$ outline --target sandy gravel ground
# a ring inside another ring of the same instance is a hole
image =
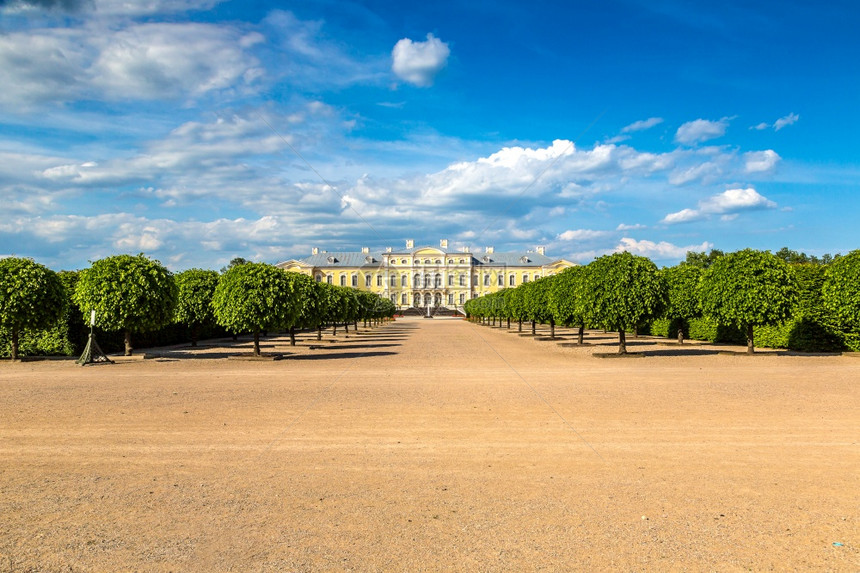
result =
[[[186,347],[154,351],[154,359],[82,368],[67,360],[0,364],[0,572],[43,571],[769,571],[860,571],[860,359],[840,356],[727,355],[708,345],[664,346],[648,338],[629,341],[645,358],[600,359],[592,353],[615,350],[611,338],[589,332],[593,346],[572,348],[462,321],[412,319],[324,342],[312,350],[307,336],[292,350],[285,338],[266,339],[264,351],[289,353],[285,360],[256,362],[226,359],[249,348],[223,341],[195,350]]]

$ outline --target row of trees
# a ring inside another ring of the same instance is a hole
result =
[[[712,257],[690,257],[680,265],[660,270],[648,259],[625,252],[599,257],[586,266],[570,268],[557,275],[471,300],[466,305],[466,313],[482,320],[514,320],[518,322],[531,321],[533,333],[535,323],[549,323],[554,337],[555,323],[578,327],[580,344],[586,325],[619,333],[619,353],[626,353],[626,331],[633,331],[659,318],[684,328],[685,321],[703,317],[721,325],[731,325],[744,331],[749,353],[754,352],[754,328],[781,324],[793,318],[814,320],[816,309],[826,309],[834,327],[850,337],[860,333],[860,251],[854,251],[846,256],[789,264],[784,256],[776,256],[768,252],[748,249],[728,254],[718,253]]]
[[[354,324],[391,317],[396,309],[392,302],[372,293],[316,282],[309,276],[284,271],[268,264],[243,262],[227,267],[222,274],[207,270],[193,269],[174,275],[158,262],[143,256],[118,255],[93,262],[90,268],[77,272],[57,273],[29,259],[7,258],[0,260],[0,328],[10,332],[12,359],[19,356],[19,335],[24,329],[48,329],[71,309],[88,321],[91,312],[95,310],[95,326],[105,331],[123,331],[126,356],[132,353],[132,334],[156,330],[174,322],[190,326],[194,346],[200,329],[217,325],[235,333],[251,332],[254,337],[254,354],[260,355],[259,338],[261,333],[281,329],[289,331],[294,346],[296,329],[317,329],[320,338],[323,327]]]

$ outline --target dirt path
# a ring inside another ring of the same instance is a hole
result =
[[[846,357],[726,356],[709,347],[672,348],[643,338],[631,344],[647,358],[597,359],[591,353],[611,346],[568,348],[459,320],[404,320],[311,349],[309,339],[290,350],[287,339],[268,339],[265,351],[293,353],[282,361],[250,362],[225,359],[236,347],[160,350],[157,359],[83,368],[67,362],[0,363],[0,571],[315,571],[720,570],[860,570],[860,360]],[[611,344],[611,338],[589,333],[592,342]]]

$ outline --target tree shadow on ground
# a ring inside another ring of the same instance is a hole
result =
[[[394,356],[399,353],[387,351],[373,352],[367,351],[369,352],[355,352],[333,353],[317,353],[306,355],[294,355],[286,354],[283,356],[283,360],[321,360],[342,359],[383,356]]]

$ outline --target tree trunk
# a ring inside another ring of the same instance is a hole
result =
[[[553,318],[550,319],[551,337],[553,339],[555,339],[555,323]]]
[[[194,325],[191,329],[191,346],[196,348],[198,341],[200,328],[199,325]]]
[[[233,341],[237,341],[238,337],[238,334],[234,333],[232,335],[232,339]]]
[[[317,341],[321,341],[322,339],[322,326],[320,325],[317,330]]]
[[[619,330],[619,345],[618,354],[627,354],[626,341],[626,334],[623,328]]]
[[[19,346],[19,331],[17,327],[13,327],[12,331],[11,348],[11,360],[18,360]]]
[[[289,330],[290,338],[290,345],[292,346],[296,346],[295,329],[292,325]]]
[[[132,356],[133,347],[131,341],[131,332],[127,328],[124,332],[124,336],[125,356]]]
[[[337,333],[337,325],[335,322],[333,325],[333,332],[332,336],[335,337],[336,337]]]
[[[531,333],[533,337],[536,333],[536,321],[532,320],[531,323]]]
[[[509,316],[507,319],[507,329],[510,329],[511,323]]]
[[[578,344],[582,345],[583,343],[584,345],[584,324],[579,325],[578,336]]]
[[[521,333],[522,331],[522,322],[520,319],[518,322],[518,332]]]
[[[259,331],[255,331],[253,335],[253,352],[254,356],[261,356],[260,347],[260,335]]]
[[[684,342],[684,337],[683,328],[679,328],[678,331],[678,342],[679,344],[683,344]]]
[[[754,348],[754,344],[753,325],[749,324],[747,327],[747,353],[752,355],[755,351]]]

